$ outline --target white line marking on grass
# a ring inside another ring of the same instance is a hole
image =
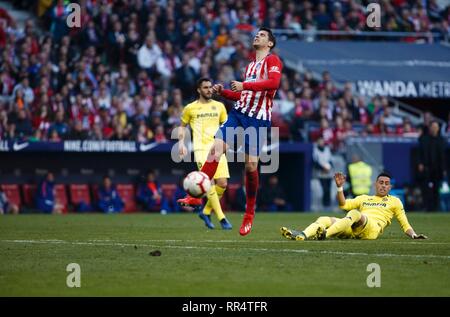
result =
[[[437,255],[431,254],[425,255],[403,254],[379,253],[353,252],[332,251],[320,250],[294,249],[281,249],[259,248],[244,248],[222,247],[189,246],[164,245],[160,245],[136,243],[104,242],[106,243],[98,242],[68,241],[59,240],[1,240],[1,242],[10,243],[52,244],[86,245],[97,246],[127,246],[132,247],[136,246],[147,247],[172,248],[185,249],[231,250],[244,250],[260,252],[274,252],[297,253],[308,253],[315,254],[313,253],[326,254],[339,255],[362,256],[394,257],[430,258],[437,258],[450,259],[450,256],[444,255]],[[165,240],[168,241],[174,241],[172,240]]]
[[[281,240],[195,240],[187,239],[189,240],[180,239],[176,240],[156,239],[147,239],[143,240],[126,240],[129,242],[133,241],[140,242],[184,242],[207,243],[266,243],[264,244],[271,243],[276,244],[283,243],[283,244],[291,242],[285,239]],[[377,243],[400,244],[434,245],[450,245],[450,243],[443,242],[409,241],[391,241],[377,240],[376,239]],[[361,243],[371,243],[366,240],[347,239],[335,240],[327,240],[317,241],[315,240],[307,241],[307,243],[318,243],[322,244],[327,243],[338,243],[342,242]],[[116,240],[86,240],[93,242],[112,242]],[[305,243],[304,241],[299,243]]]

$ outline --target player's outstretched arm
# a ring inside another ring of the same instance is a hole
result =
[[[425,239],[429,238],[427,236],[423,234],[419,234],[415,233],[415,231],[411,228],[409,229],[405,232],[410,238],[415,239]]]
[[[232,81],[231,86],[232,90],[238,92],[244,90],[259,91],[270,90],[274,90],[278,89],[280,84],[281,78],[281,72],[268,72],[268,79],[264,80],[260,80],[256,82],[246,82]]]
[[[339,205],[340,206],[344,206],[346,202],[345,197],[343,190],[343,185],[344,185],[346,180],[346,176],[342,173],[341,172],[337,172],[334,176],[336,187],[337,185],[337,198]]]
[[[241,96],[241,92],[236,92],[226,89],[224,89],[222,84],[215,84],[212,88],[214,94],[220,95],[227,99],[235,101],[239,100]]]

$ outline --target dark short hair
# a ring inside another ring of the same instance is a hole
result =
[[[212,84],[212,80],[210,78],[206,77],[200,77],[202,78],[198,79],[196,84],[197,88],[200,88],[203,82],[211,82]]]
[[[273,46],[270,48],[271,50],[275,48],[276,44],[276,39],[272,32],[272,30],[266,27],[262,27],[258,30],[261,31],[266,31],[268,33],[269,41],[273,42]]]
[[[390,174],[388,172],[384,171],[382,171],[379,175],[378,173],[377,179],[378,181],[379,177],[388,177],[390,179],[392,178]]]

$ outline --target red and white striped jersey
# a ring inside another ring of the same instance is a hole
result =
[[[271,114],[273,102],[273,99],[280,84],[282,67],[282,63],[278,56],[270,54],[260,61],[253,60],[246,68],[244,76],[243,90],[240,94],[240,98],[235,103],[234,108],[238,111],[251,117],[262,120],[271,120]]]

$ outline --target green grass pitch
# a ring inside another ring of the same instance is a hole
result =
[[[259,213],[256,216],[252,233],[245,237],[239,236],[238,230],[242,217],[241,213],[230,213],[229,218],[235,227],[230,231],[220,229],[208,230],[195,214],[159,215],[155,214],[107,215],[72,215],[56,216],[36,215],[0,216],[0,296],[239,296],[266,297],[293,296],[450,296],[450,214],[408,213],[409,219],[416,232],[428,234],[429,240],[412,241],[402,233],[396,220],[387,229],[381,238],[375,241],[335,240],[298,242],[285,240],[279,233],[279,226],[304,227],[316,218],[319,214],[305,213]],[[69,288],[66,284],[67,273],[66,268],[69,263],[79,263],[81,270],[81,288]],[[366,267],[371,263],[379,263],[381,271],[381,288],[368,288],[366,281],[370,273]],[[161,250],[161,256],[150,256],[150,251]]]

